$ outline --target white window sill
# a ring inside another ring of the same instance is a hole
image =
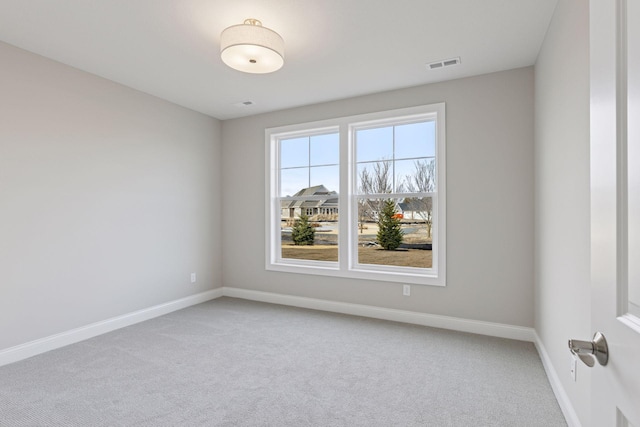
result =
[[[283,261],[275,263],[267,263],[266,270],[271,271],[337,277],[366,280],[370,280],[432,286],[445,286],[444,280],[440,277],[431,269],[427,269],[427,272],[421,272],[422,269],[406,268],[406,272],[397,270],[391,272],[389,267],[385,266],[368,266],[365,268],[339,269],[338,263],[322,263],[323,265],[308,265],[308,261],[304,261],[299,264],[294,260]]]

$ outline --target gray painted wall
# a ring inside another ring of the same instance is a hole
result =
[[[221,286],[220,247],[221,138],[219,121],[95,76],[0,43],[0,243],[0,350],[12,346]],[[190,284],[190,272],[198,272],[198,283]]]
[[[566,343],[569,338],[587,339],[592,336],[590,312],[590,217],[589,142],[589,26],[588,3],[580,0],[560,0],[539,55],[535,69],[536,104],[535,147],[536,182],[535,205],[536,322],[535,328],[583,425],[588,426],[590,413],[590,370],[578,362],[577,382],[573,382],[569,374],[570,355]]]
[[[533,179],[534,79],[532,67],[428,85],[282,111],[223,122],[223,275],[225,286],[399,309],[530,327],[534,324],[533,287]],[[413,286],[411,297],[402,297],[402,284],[265,271],[265,157],[265,128],[446,101],[447,133],[447,287]]]

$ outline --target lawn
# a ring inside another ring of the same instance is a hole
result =
[[[374,223],[367,223],[358,234],[358,263],[367,264],[432,268],[432,251],[427,249],[401,248],[394,251],[383,250],[378,246],[364,246],[377,241],[378,226]],[[283,228],[282,239],[282,258],[338,262],[338,231],[337,222],[320,222],[315,234],[315,244],[311,246],[294,246],[291,237],[290,228]],[[430,244],[432,239],[427,233],[426,224],[414,221],[406,221],[401,224],[404,233],[403,244],[418,245]]]
[[[358,249],[358,261],[362,264],[373,264],[382,265],[405,266],[427,268],[432,268],[432,250],[410,249],[400,249],[393,251],[389,251],[375,247],[364,247],[360,246]],[[283,244],[282,249],[282,258],[327,261],[338,261],[338,249],[337,245],[327,245],[299,246]]]

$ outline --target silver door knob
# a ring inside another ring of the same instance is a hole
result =
[[[571,339],[568,341],[568,345],[572,354],[576,355],[580,360],[588,366],[592,368],[595,364],[596,359],[600,365],[605,366],[608,361],[608,348],[606,340],[603,334],[596,332],[592,341],[584,341]]]

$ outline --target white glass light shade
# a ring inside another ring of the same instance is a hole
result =
[[[226,65],[240,71],[250,73],[269,73],[280,69],[284,63],[284,41],[278,33],[261,25],[260,21],[252,19],[247,19],[244,24],[237,25],[226,28],[221,34],[221,58]]]

